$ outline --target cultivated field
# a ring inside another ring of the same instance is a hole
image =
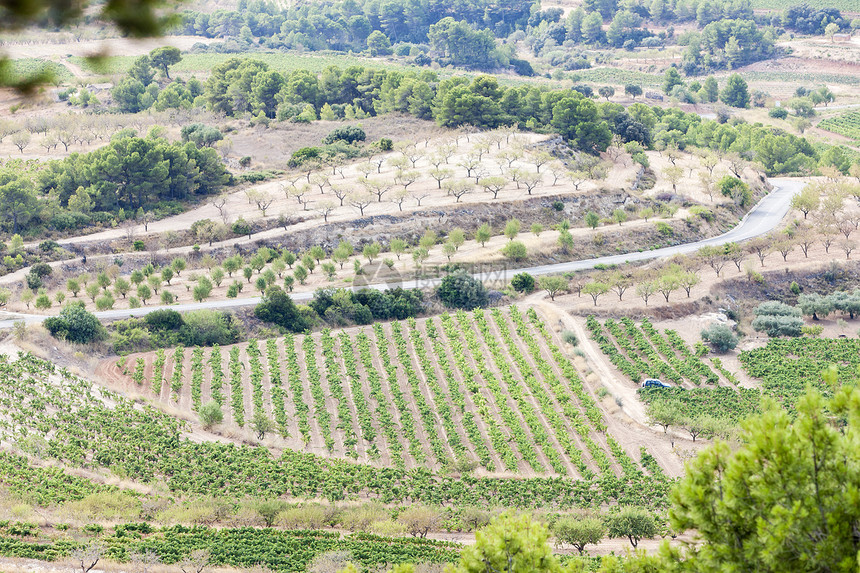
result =
[[[641,452],[624,448],[607,433],[605,416],[567,356],[563,344],[534,312],[511,307],[399,322],[333,332],[258,341],[222,348],[169,350],[125,357],[102,367],[100,372],[124,391],[140,392],[166,406],[192,413],[211,399],[223,406],[226,429],[252,426],[255,415],[273,418],[281,444],[297,449],[379,465],[403,468],[463,468],[477,465],[480,473],[554,474],[578,477],[622,473],[635,466]]]

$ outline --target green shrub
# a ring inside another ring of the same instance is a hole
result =
[[[782,107],[775,107],[769,110],[768,115],[772,118],[781,119],[785,119],[789,116],[788,110]]]
[[[714,350],[720,353],[725,353],[735,348],[738,343],[738,339],[730,327],[724,324],[713,324],[708,328],[701,331],[701,336],[704,341],[709,343]]]
[[[58,316],[46,319],[43,324],[54,337],[77,343],[87,343],[104,338],[106,331],[97,318],[91,313],[85,310],[83,303],[78,301],[66,305]]]
[[[578,346],[578,338],[575,332],[569,330],[565,330],[562,334],[562,338],[565,342],[574,346]]]
[[[220,423],[223,421],[223,413],[218,403],[214,401],[210,401],[200,406],[198,413],[202,426],[207,430]]]
[[[184,323],[179,330],[178,342],[186,347],[221,345],[233,344],[240,339],[240,325],[232,314],[214,310],[202,309],[186,313],[182,318]]]
[[[447,275],[435,292],[444,305],[451,308],[460,308],[468,310],[486,306],[488,302],[488,293],[482,282],[461,271]]]
[[[171,309],[160,309],[147,314],[144,318],[145,323],[150,329],[159,330],[177,330],[183,326],[184,322],[182,315],[178,312]]]
[[[324,138],[323,143],[327,145],[339,141],[344,141],[351,144],[366,140],[366,133],[360,127],[348,125],[348,126],[339,127],[332,131]]]
[[[510,241],[501,250],[502,254],[507,258],[513,261],[521,261],[527,258],[528,254],[526,245],[520,241]]]
[[[278,287],[269,287],[266,291],[261,302],[255,308],[255,316],[261,320],[276,324],[294,332],[301,332],[307,329],[310,325],[306,319],[300,312],[290,296]]]
[[[511,285],[514,291],[528,293],[534,291],[535,285],[535,280],[533,276],[528,273],[519,273],[512,278]]]

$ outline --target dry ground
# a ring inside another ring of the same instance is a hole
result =
[[[396,151],[380,156],[384,163],[379,170],[374,166],[368,177],[390,187],[379,202],[375,195],[362,214],[352,201],[351,194],[362,189],[364,160],[350,164],[334,175],[329,169],[311,174],[292,172],[278,180],[266,182],[229,194],[222,210],[228,223],[242,217],[252,222],[264,219],[253,197],[257,194],[268,196],[272,201],[265,218],[270,223],[282,214],[302,221],[289,226],[289,233],[313,229],[325,221],[322,209],[332,209],[327,216],[328,224],[341,225],[346,238],[354,225],[366,226],[370,217],[379,217],[380,231],[385,232],[385,216],[413,212],[433,213],[435,209],[457,205],[466,210],[482,204],[492,204],[550,195],[579,196],[602,189],[626,189],[635,176],[636,169],[627,155],[616,156],[605,181],[584,181],[577,190],[566,177],[566,167],[557,161],[542,166],[539,174],[531,158],[537,156],[540,148],[535,146],[547,138],[536,134],[517,134],[492,146],[482,157],[480,168],[485,176],[504,176],[508,182],[497,199],[473,184],[476,177],[468,178],[466,168],[461,165],[481,144],[484,135],[460,135],[432,138],[432,131],[425,131],[428,137],[416,143],[413,157],[417,157],[414,170],[420,178],[406,189],[396,183],[398,168],[391,164],[403,160],[403,153]],[[132,229],[116,228],[85,236],[59,241],[64,245],[115,241],[121,243],[131,234],[132,239],[162,237],[189,228],[193,222],[202,219],[222,220],[221,212],[210,202],[182,214],[151,223],[146,236],[142,225]],[[696,157],[684,153],[676,163],[684,171],[675,191],[662,174],[670,164],[669,157],[649,151],[649,158],[657,174],[657,186],[643,193],[645,197],[677,194],[702,205],[714,205],[725,200],[718,196],[711,197],[703,191]],[[432,155],[448,146],[453,150],[452,156],[439,167],[452,171],[453,180],[470,182],[471,190],[457,203],[430,175],[434,168],[430,161]],[[485,262],[503,259],[500,250],[507,240],[498,234],[484,248],[470,240],[451,258],[451,262]],[[548,229],[536,237],[524,227],[518,239],[526,243],[531,253],[553,249],[559,232]],[[510,181],[508,164],[501,156],[510,152],[522,154],[510,167],[540,178],[540,183],[531,193]],[[307,288],[344,284],[353,277],[351,261],[337,275],[337,282],[329,283],[319,270],[310,276]],[[653,223],[635,220],[621,226],[613,225],[601,230],[610,242],[615,231],[626,231]],[[183,289],[183,281],[193,278],[190,269],[169,288],[182,301],[191,300],[190,291]],[[253,235],[253,241],[267,240],[276,241],[287,232],[280,226]],[[432,249],[427,264],[441,264],[449,262],[440,245]],[[247,236],[214,243],[212,249],[240,246],[249,243]],[[194,263],[191,247],[173,247],[163,251],[172,256],[184,256]],[[399,273],[412,269],[411,257],[406,254],[396,266]],[[0,283],[13,284],[21,280],[24,270],[0,278]],[[587,241],[592,231],[576,226],[571,232]],[[728,163],[724,161],[714,169],[714,179],[728,171]],[[225,296],[229,279],[211,295],[216,298]],[[298,188],[305,188],[301,203],[291,193]],[[349,193],[341,205],[335,189]],[[112,262],[113,255],[101,256],[106,266]],[[402,209],[395,201],[400,196],[406,197]],[[204,243],[201,247],[201,255],[211,248]],[[686,216],[686,211],[682,210],[674,215],[679,218]],[[252,285],[246,285],[245,297],[253,290]],[[122,307],[126,303],[120,298],[116,307]],[[756,174],[749,169],[746,175],[751,178]],[[27,310],[13,303],[12,309]]]

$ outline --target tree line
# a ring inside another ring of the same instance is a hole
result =
[[[248,44],[255,40],[264,48],[317,50],[362,51],[368,49],[374,56],[391,52],[391,43],[408,43],[422,46],[413,55],[426,53],[440,36],[465,48],[484,55],[495,50],[495,38],[526,27],[533,3],[527,0],[506,0],[499,2],[480,0],[465,0],[453,3],[434,0],[390,0],[385,2],[344,0],[296,4],[283,9],[270,2],[242,0],[235,11],[219,10],[212,13],[185,12],[181,33],[206,37],[237,38]],[[469,67],[494,67],[501,62],[474,60],[459,62]],[[439,23],[450,22],[453,26],[434,29]],[[445,60],[450,54],[439,53],[440,59]],[[408,45],[404,55],[410,53]]]

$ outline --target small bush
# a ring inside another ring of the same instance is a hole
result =
[[[531,293],[535,288],[535,280],[533,276],[527,273],[519,273],[512,278],[511,287],[518,292]]]
[[[578,338],[575,332],[569,330],[565,330],[562,334],[562,339],[567,343],[575,347],[578,345]]]
[[[730,327],[724,324],[713,324],[708,328],[701,331],[701,336],[704,341],[709,343],[714,350],[720,353],[725,353],[735,348],[738,343],[738,339]]]
[[[789,116],[788,110],[782,107],[775,107],[769,110],[768,115],[772,118],[781,119],[785,119]]]
[[[343,126],[334,130],[327,135],[323,141],[326,145],[331,144],[337,141],[344,141],[350,144],[366,140],[366,133],[360,127],[354,126]]]
[[[198,413],[202,426],[208,430],[223,421],[223,413],[218,403],[214,401],[210,401],[200,406]]]
[[[670,225],[662,221],[655,222],[655,226],[657,230],[661,235],[668,236],[672,236],[674,233],[674,231]]]
[[[444,305],[450,308],[461,308],[467,310],[486,306],[489,300],[488,293],[482,282],[463,272],[457,272],[445,276],[437,290],[437,295]]]
[[[509,241],[501,251],[505,257],[513,261],[521,261],[527,258],[528,254],[526,245],[520,241]]]

